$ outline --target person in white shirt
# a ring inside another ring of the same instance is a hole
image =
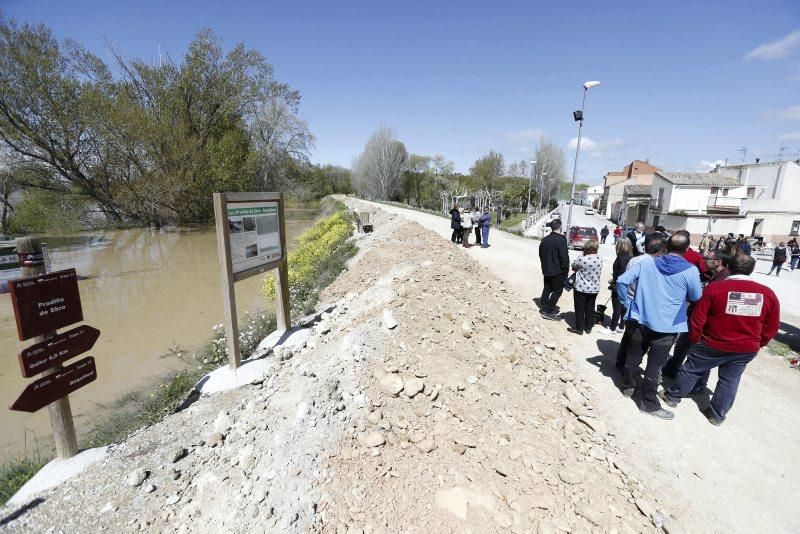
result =
[[[462,238],[462,245],[465,249],[469,247],[469,236],[470,238],[473,223],[473,219],[472,212],[471,208],[467,208],[463,214],[461,220],[463,237]]]

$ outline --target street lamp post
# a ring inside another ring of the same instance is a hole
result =
[[[531,166],[529,180],[529,185],[528,198],[526,208],[527,213],[530,213],[531,192],[533,173],[534,175],[534,166],[537,162],[537,160],[531,160],[530,163]]]
[[[546,206],[544,203],[544,191],[545,177],[547,174],[547,172],[542,172],[540,176],[540,204],[542,209],[546,209]]]
[[[600,81],[588,81],[583,84],[584,91],[581,110],[573,113],[574,119],[579,122],[579,133],[577,141],[575,161],[574,164],[571,189],[571,193],[569,203],[569,208],[566,229],[568,233],[571,226],[572,213],[576,181],[577,166],[578,164],[582,134],[583,118],[584,120],[583,113],[585,108],[586,96],[589,89],[600,85]]]

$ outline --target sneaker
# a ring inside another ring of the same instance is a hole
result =
[[[574,328],[570,327],[566,330],[568,330],[568,332],[579,335],[583,335],[583,330],[581,330]]]
[[[674,418],[674,413],[670,411],[660,408],[656,410],[650,411],[645,410],[640,407],[640,412],[649,415],[666,420],[670,420]]]
[[[623,388],[622,391],[623,396],[630,398],[632,397],[635,392],[635,388],[631,387],[629,388]]]
[[[716,426],[720,426],[723,422],[723,420],[718,419],[713,413],[710,407],[707,407],[702,413],[712,425]]]
[[[658,396],[664,403],[673,408],[677,407],[678,403],[678,401],[674,400],[666,394],[666,392],[662,390],[662,391],[658,392]]]
[[[561,319],[559,316],[554,313],[546,312],[547,313],[542,313],[542,317],[548,320],[555,321],[560,321]]]
[[[609,329],[609,333],[612,335],[622,335],[624,331],[622,328],[616,328],[614,329]]]

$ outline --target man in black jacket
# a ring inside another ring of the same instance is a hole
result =
[[[545,319],[557,321],[561,319],[555,313],[555,307],[563,291],[564,283],[568,275],[570,264],[566,237],[560,233],[562,225],[561,220],[557,219],[551,222],[551,233],[542,239],[539,248],[539,254],[544,281],[544,285],[540,301],[540,313]]]

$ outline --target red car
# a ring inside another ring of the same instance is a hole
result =
[[[585,242],[592,240],[599,241],[597,230],[592,227],[573,226],[570,230],[568,237],[568,247],[575,249],[583,249]]]

